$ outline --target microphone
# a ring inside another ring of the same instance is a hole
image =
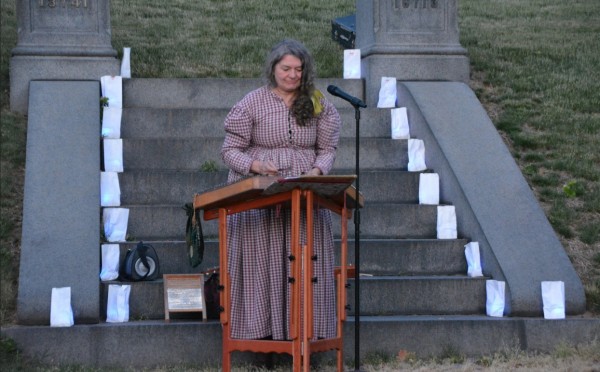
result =
[[[350,95],[345,92],[336,86],[332,85],[329,85],[327,89],[328,92],[333,95],[343,99],[347,101],[354,106],[363,107],[361,108],[366,108],[367,106],[363,101],[356,97]]]

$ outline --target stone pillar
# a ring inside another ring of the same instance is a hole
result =
[[[381,77],[395,77],[400,81],[458,81],[467,83],[469,79],[469,62],[466,51],[460,44],[457,17],[457,0],[356,0],[356,48],[361,49],[362,61],[362,74],[366,81],[366,98],[369,105],[374,107],[377,103]]]
[[[110,0],[21,0],[16,2],[17,20],[17,45],[12,51],[10,67],[10,105],[12,111],[27,113],[29,82],[33,80],[99,80],[102,75],[119,75],[120,67],[116,51],[111,47]]]

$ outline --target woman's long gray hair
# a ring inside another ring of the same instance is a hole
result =
[[[316,73],[314,59],[304,45],[297,40],[287,39],[280,42],[273,47],[266,60],[264,73],[269,86],[273,88],[277,86],[274,74],[275,67],[285,55],[291,55],[297,57],[302,62],[302,77],[297,96],[292,105],[291,110],[299,125],[305,125],[314,115],[314,109],[311,97],[314,91],[314,81]]]

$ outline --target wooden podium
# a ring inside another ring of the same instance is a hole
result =
[[[346,285],[349,268],[347,264],[347,223],[351,215],[350,211],[358,205],[363,206],[362,195],[358,195],[352,184],[356,175],[348,176],[304,176],[289,178],[282,178],[267,176],[258,176],[241,180],[215,190],[195,195],[193,204],[195,209],[199,208],[203,210],[205,220],[219,219],[219,248],[220,278],[223,289],[220,294],[221,305],[224,309],[219,318],[223,329],[222,341],[223,352],[222,371],[231,371],[231,351],[238,351],[287,353],[293,357],[293,371],[310,371],[310,353],[337,350],[337,371],[343,371],[343,322],[346,318]],[[230,329],[230,281],[227,264],[227,216],[252,209],[273,207],[277,205],[283,205],[291,209],[291,254],[296,258],[291,263],[292,288],[290,310],[290,340],[264,340],[232,339]],[[313,314],[312,269],[313,243],[313,210],[315,206],[327,208],[341,216],[341,238],[340,267],[335,270],[337,293],[337,332],[335,337],[330,339],[313,339]],[[300,241],[300,218],[303,208],[306,213],[306,244],[301,248]]]

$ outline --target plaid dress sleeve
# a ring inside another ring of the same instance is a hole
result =
[[[339,137],[341,122],[340,116],[334,106],[328,101],[323,98],[321,101],[324,107],[323,111],[318,118],[316,142],[315,147],[316,159],[313,167],[317,167],[322,171],[323,176],[329,173],[334,163]]]
[[[226,133],[224,143],[221,152],[223,160],[228,167],[235,172],[244,175],[248,175],[253,159],[246,151],[250,145],[251,136],[253,121],[247,110],[245,110],[242,104],[239,103],[234,106],[225,119],[225,131]]]

